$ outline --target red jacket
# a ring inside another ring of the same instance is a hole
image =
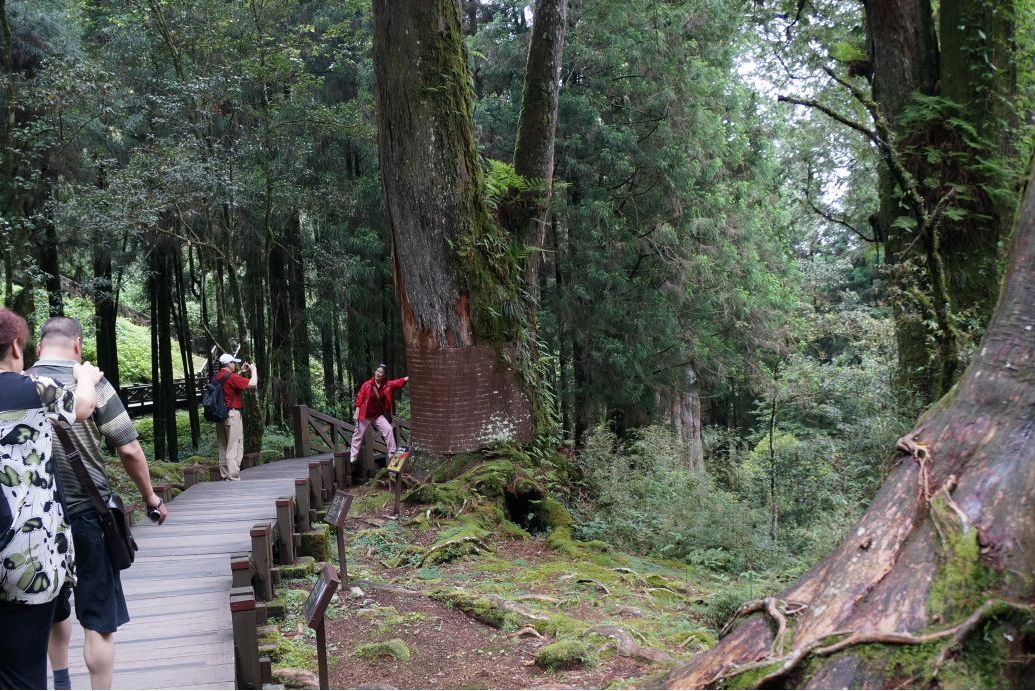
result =
[[[359,412],[359,419],[366,420],[374,420],[382,414],[392,414],[392,397],[394,392],[407,384],[407,378],[403,378],[386,381],[378,387],[373,377],[362,384],[357,394],[355,404]],[[375,389],[380,391],[381,397],[376,396]]]
[[[247,389],[250,380],[236,373],[232,373],[227,367],[223,367],[216,375],[217,381],[222,382],[222,388],[226,405],[228,409],[235,410],[241,410],[243,407],[243,399],[242,392]]]

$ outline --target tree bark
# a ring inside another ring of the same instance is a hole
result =
[[[1004,608],[1023,610],[1035,595],[1035,521],[1031,521],[1031,497],[1035,496],[1035,449],[1029,436],[1035,421],[1035,326],[1035,171],[1033,167],[999,302],[982,345],[956,387],[923,415],[912,432],[899,442],[899,454],[872,506],[841,545],[778,597],[796,619],[785,640],[771,651],[776,635],[765,616],[754,615],[711,649],[673,670],[666,679],[667,688],[712,687],[738,676],[751,686],[814,688],[881,688],[901,681],[902,667],[894,662],[894,648],[871,648],[878,639],[894,644],[966,623],[988,601],[1005,600]],[[1022,654],[1004,654],[992,683],[1024,683],[1032,663]],[[915,687],[935,687],[939,664],[924,667],[904,684]],[[841,638],[843,644],[821,655],[816,642],[832,643]],[[999,634],[991,644],[1009,653],[1007,639]],[[1006,617],[1001,626],[1022,626]],[[845,632],[858,634],[844,641]],[[1023,646],[1023,634],[1014,638]]]
[[[492,293],[501,270],[487,254],[486,244],[499,240],[499,231],[485,203],[483,170],[475,145],[466,51],[461,28],[459,3],[454,0],[374,0],[374,68],[378,109],[378,138],[383,186],[388,213],[396,291],[399,300],[411,382],[413,441],[416,448],[442,453],[473,450],[490,443],[499,430],[523,442],[531,438],[531,405],[523,383],[501,357],[513,345],[508,342],[520,329],[519,318]],[[459,417],[449,410],[456,400],[479,401]]]
[[[187,383],[186,390],[187,407],[191,433],[191,443],[193,451],[197,451],[200,440],[200,422],[198,412],[197,389],[193,384],[196,378],[193,362],[192,345],[192,340],[187,312],[186,286],[183,273],[183,256],[181,247],[174,247],[175,257],[170,268],[175,279],[176,299],[173,310],[177,335],[179,341],[181,358],[185,379]]]
[[[422,349],[470,346],[475,344],[468,280],[451,245],[464,237],[481,237],[490,218],[483,197],[483,173],[475,146],[472,123],[473,106],[468,87],[467,57],[459,24],[459,8],[455,0],[374,0],[374,58],[382,177],[391,233],[396,288],[400,299],[407,344]]]
[[[272,241],[268,252],[270,307],[270,368],[269,387],[274,419],[280,424],[290,421],[295,401],[291,381],[293,375],[292,354],[292,315],[289,276],[290,268],[289,251],[286,237],[280,235]]]
[[[671,409],[671,417],[673,428],[679,438],[687,447],[686,466],[692,470],[704,470],[704,461],[701,416],[701,401],[698,375],[692,367],[686,367],[682,384],[674,389]]]
[[[152,251],[152,325],[152,347],[157,349],[152,355],[152,374],[157,376],[153,381],[153,415],[156,458],[177,461],[178,455],[174,378],[172,361],[171,334],[172,304],[171,293],[173,282],[171,267],[172,248],[170,239],[159,236]],[[163,455],[159,455],[158,437],[164,437]]]
[[[938,77],[938,45],[929,0],[865,0],[864,6],[873,77],[872,86],[873,97],[894,133],[902,132],[897,122],[916,91],[930,96],[936,93]],[[895,306],[896,335],[899,357],[899,389],[904,392],[903,403],[918,395],[927,402],[937,386],[924,320],[933,321],[933,315],[916,313],[896,301]],[[883,161],[878,170],[879,209],[877,219],[880,235],[886,239],[886,260],[893,266],[911,259],[922,258],[924,248],[908,230],[895,226],[896,219],[903,215],[900,192],[887,162]],[[931,282],[927,279],[920,287],[924,294],[932,294]],[[894,282],[901,285],[907,279],[898,277]]]
[[[292,210],[287,229],[289,244],[288,258],[290,273],[290,303],[292,356],[293,374],[291,381],[292,394],[295,401],[312,405],[312,385],[309,361],[311,350],[311,341],[308,330],[306,280],[303,258],[303,239],[300,219],[298,210]]]
[[[898,141],[891,142],[905,170],[912,175],[930,221],[913,228],[895,224],[897,218],[910,215],[903,211],[903,193],[885,161],[879,172],[878,234],[886,238],[887,259],[896,273],[895,283],[905,296],[916,290],[923,298],[897,300],[895,318],[900,364],[900,385],[905,403],[917,397],[925,403],[945,393],[960,374],[960,356],[971,336],[966,323],[982,323],[990,316],[999,285],[999,247],[1012,222],[1016,206],[1015,182],[1000,164],[1018,155],[1014,99],[1017,83],[1015,60],[1016,4],[948,0],[939,4],[937,37],[931,0],[868,0],[864,2],[872,66],[874,99]],[[927,116],[907,122],[904,117],[916,95],[941,98],[924,106]],[[949,223],[937,215],[949,206],[966,217]],[[932,347],[928,325],[938,323]],[[947,109],[931,116],[931,108]]]
[[[94,315],[96,338],[97,365],[104,373],[109,382],[118,390],[120,383],[117,342],[117,305],[115,301],[111,253],[110,247],[105,242],[95,242],[93,246],[93,269],[94,274],[92,295],[94,303]]]
[[[529,193],[509,202],[510,229],[527,247],[541,250],[544,246],[547,213],[551,197],[561,72],[567,20],[567,0],[539,0],[536,5],[533,27],[525,69],[525,76],[514,155],[514,166],[516,173],[534,185]],[[538,274],[544,258],[542,251],[533,251],[525,261],[525,281],[527,289],[532,292],[534,302],[538,302]]]
[[[44,287],[47,291],[48,303],[48,313],[50,317],[64,316],[64,302],[61,284],[60,253],[59,243],[57,232],[48,210],[40,215],[39,222],[43,227],[39,229],[39,252],[38,256],[41,269],[44,275]]]

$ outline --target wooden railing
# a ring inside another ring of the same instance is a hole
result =
[[[356,424],[341,420],[304,405],[298,405],[295,409],[293,424],[296,457],[303,457],[321,454],[349,451]],[[370,455],[383,457],[388,451],[380,434],[374,425],[370,425],[365,435],[361,452],[364,457]],[[407,445],[410,440],[410,421],[395,416],[392,424],[397,445]]]
[[[131,417],[147,414],[153,410],[154,400],[154,384],[134,384],[119,388],[119,396]],[[173,382],[176,408],[184,408],[190,403],[189,395],[191,382],[187,379],[178,379]],[[194,400],[196,404],[200,404],[203,392],[207,379],[204,375],[198,375],[194,381]]]

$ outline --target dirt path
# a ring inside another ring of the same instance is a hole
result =
[[[625,686],[663,671],[670,663],[714,642],[711,634],[690,607],[700,594],[678,568],[604,550],[562,556],[549,547],[544,537],[481,533],[470,517],[434,518],[426,507],[404,507],[403,516],[391,516],[390,495],[375,486],[354,489],[357,498],[347,525],[349,572],[363,594],[338,594],[326,616],[331,688],[443,688],[466,689],[529,688],[602,688],[612,685]],[[311,633],[302,628],[298,613],[313,579],[284,582],[290,616],[279,628],[304,654],[293,663],[314,670]],[[430,547],[476,535],[462,547],[471,547],[471,554],[450,555],[444,563],[428,562]],[[582,652],[573,658],[562,655],[556,668],[537,656],[545,646],[559,643]],[[401,659],[386,653],[364,655],[357,651],[392,641]],[[615,639],[615,630],[625,635],[621,645]],[[292,659],[274,660],[274,668]]]

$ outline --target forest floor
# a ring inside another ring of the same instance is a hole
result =
[[[716,615],[709,602],[715,591],[730,587],[705,570],[623,554],[598,543],[550,540],[546,534],[529,534],[507,520],[500,531],[474,515],[437,516],[435,506],[403,504],[400,515],[395,515],[393,497],[381,481],[348,490],[356,496],[345,527],[347,564],[353,590],[336,594],[326,618],[331,688],[600,688],[648,684],[675,663],[715,643]],[[315,686],[315,634],[302,624],[302,606],[315,580],[315,565],[286,572],[278,593],[286,605],[286,617],[270,621],[277,629],[267,631],[264,650],[272,658],[275,678],[289,687]],[[325,558],[337,568],[333,535],[327,534]]]

